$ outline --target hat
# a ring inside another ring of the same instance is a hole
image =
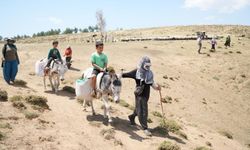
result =
[[[95,45],[97,46],[104,45],[103,42],[104,41],[99,40],[101,41],[96,41]]]

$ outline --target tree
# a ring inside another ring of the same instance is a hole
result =
[[[102,39],[102,41],[105,35],[106,22],[104,16],[103,17],[103,13],[101,10],[96,12],[97,26],[101,34]]]
[[[74,29],[74,33],[78,33],[78,28],[75,27]]]
[[[69,28],[66,28],[64,32],[62,33],[65,34],[72,34],[73,32],[73,30]]]
[[[3,39],[2,35],[1,37],[0,35],[0,41],[4,40]]]

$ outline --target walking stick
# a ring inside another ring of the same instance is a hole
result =
[[[160,98],[160,102],[161,106],[162,114],[163,119],[165,120],[165,114],[163,110],[162,97],[161,90],[159,90]]]

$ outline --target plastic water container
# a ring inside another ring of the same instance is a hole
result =
[[[92,77],[93,68],[91,67],[89,68],[88,68],[81,73],[85,76],[83,77],[88,79]]]
[[[37,76],[43,76],[44,74],[44,69],[47,63],[47,59],[46,58],[44,59],[38,60],[35,65],[35,72]]]
[[[86,100],[90,100],[92,98],[91,95],[92,88],[91,85],[91,79],[83,78],[85,79],[80,79],[76,80],[75,90],[77,98],[85,99]]]

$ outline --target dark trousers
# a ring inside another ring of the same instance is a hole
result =
[[[215,44],[212,44],[212,45],[211,49],[215,50]]]
[[[134,119],[137,115],[139,120],[139,121],[141,125],[144,130],[148,128],[147,122],[148,114],[148,98],[147,98],[143,96],[135,96],[135,105],[136,103],[135,109],[132,115],[131,115]]]
[[[202,46],[202,44],[200,43],[197,45],[199,46],[198,53],[200,53]]]
[[[70,62],[72,57],[66,57],[66,62]]]

